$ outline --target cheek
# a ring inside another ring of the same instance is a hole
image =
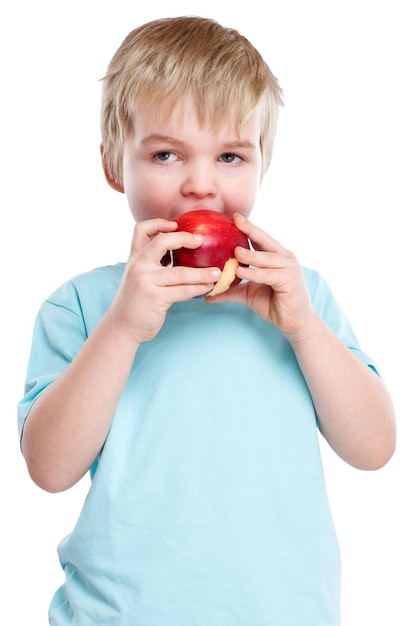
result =
[[[235,210],[242,214],[244,217],[248,217],[251,212],[254,205],[259,187],[259,183],[255,180],[251,181],[247,180],[236,187],[230,198],[230,200],[233,205]]]
[[[135,221],[140,221],[157,217],[168,217],[172,199],[167,187],[146,177],[128,181],[125,187],[125,192],[128,204]]]

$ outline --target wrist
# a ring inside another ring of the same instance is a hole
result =
[[[317,338],[324,323],[318,314],[312,308],[311,311],[292,329],[284,332],[285,336],[294,349],[302,344],[308,343]]]

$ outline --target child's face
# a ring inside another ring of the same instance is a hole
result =
[[[209,209],[230,215],[237,211],[247,217],[252,209],[260,183],[262,160],[260,145],[260,113],[257,109],[239,133],[232,123],[225,123],[217,130],[200,125],[193,104],[187,101],[163,118],[157,112],[149,111],[135,118],[132,130],[125,143],[123,161],[123,188],[135,221],[158,217],[169,219],[184,212],[197,209]]]

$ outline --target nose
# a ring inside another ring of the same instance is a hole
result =
[[[185,196],[193,196],[200,199],[207,197],[214,197],[218,192],[218,180],[215,167],[205,162],[197,162],[195,163],[189,163],[184,169],[184,176],[181,187],[181,193]]]

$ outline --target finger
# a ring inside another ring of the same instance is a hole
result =
[[[175,222],[161,218],[156,218],[154,219],[141,221],[136,223],[134,228],[134,232],[131,245],[130,255],[133,256],[139,253],[150,241],[153,238],[160,233],[167,233],[175,231],[179,226]]]
[[[273,268],[243,267],[239,267],[236,272],[236,275],[243,280],[259,285],[277,286],[281,284],[285,285],[288,279],[287,273],[282,274],[282,269],[274,267]]]
[[[203,284],[183,285],[175,286],[171,288],[172,292],[172,297],[171,299],[172,303],[176,302],[187,301],[195,298],[207,296],[214,287],[214,283],[210,284],[202,283]]]
[[[258,227],[238,213],[235,213],[233,217],[235,224],[250,240],[255,250],[266,250],[275,251],[284,250],[283,246],[265,231]]]
[[[205,285],[208,291],[212,288],[214,284],[219,278],[221,273],[220,269],[216,267],[206,268],[191,268],[183,266],[178,266],[169,268],[164,271],[159,273],[158,282],[159,286],[176,286],[180,285],[185,286],[196,285],[198,286]]]
[[[203,241],[203,235],[195,233],[191,233],[184,231],[179,231],[174,233],[170,233],[169,236],[164,236],[163,241],[164,246],[170,246],[167,248],[171,250],[175,250],[183,248],[195,249],[202,245]]]
[[[258,268],[283,269],[289,267],[294,263],[295,259],[294,255],[292,253],[281,246],[279,251],[249,250],[239,246],[235,250],[235,256],[241,265],[246,266],[252,266]]]
[[[131,248],[131,256],[136,256],[144,252],[148,245],[149,255],[145,254],[150,261],[159,262],[169,251],[184,247],[194,249],[200,247],[203,241],[202,235],[185,232],[175,232],[178,225],[174,222],[166,220],[148,220],[150,221],[138,223],[135,227],[135,231]]]
[[[170,265],[172,261],[171,251],[183,248],[195,249],[202,245],[203,239],[202,235],[182,232],[177,233],[161,233],[153,240],[152,244],[154,252],[154,260],[159,260],[164,265]]]
[[[164,288],[170,302],[186,301],[196,297],[202,297],[211,292],[220,276],[221,272],[218,268],[189,268],[181,266],[176,266],[160,272],[158,278],[158,286]]]

